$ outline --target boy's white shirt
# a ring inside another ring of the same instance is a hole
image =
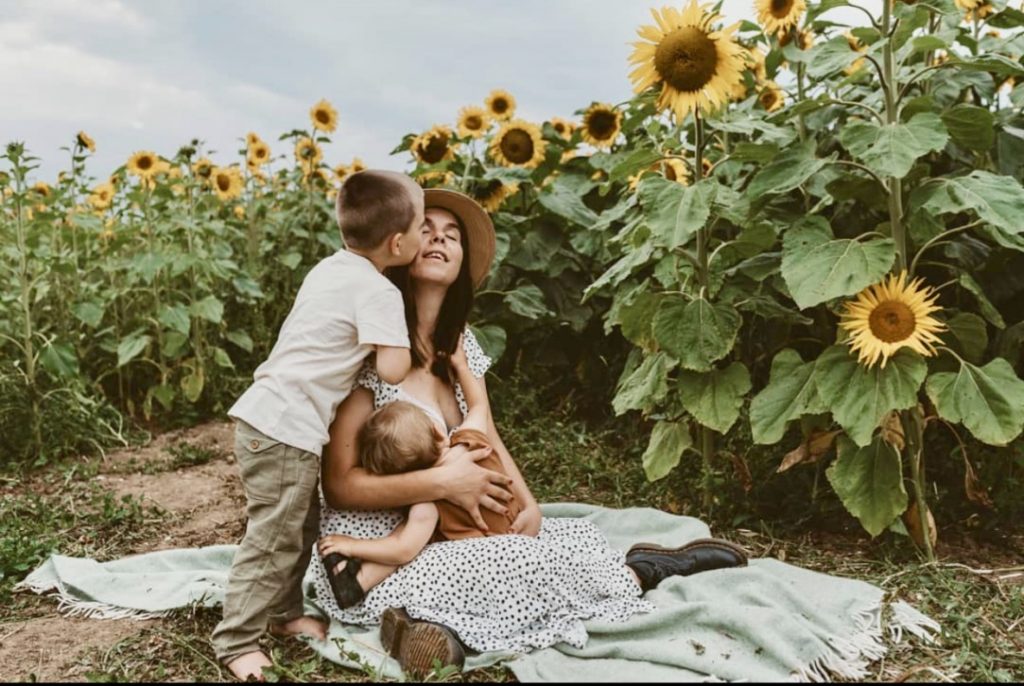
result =
[[[227,413],[230,417],[244,421],[275,440],[318,455],[329,439],[328,431],[338,405],[349,395],[362,364],[375,345],[409,348],[409,342],[401,293],[368,259],[341,249],[316,265],[305,278],[269,356],[254,372],[254,382]]]

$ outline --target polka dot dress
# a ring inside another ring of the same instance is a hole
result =
[[[508,535],[440,542],[429,545],[410,563],[403,566],[369,592],[362,603],[344,610],[337,607],[322,564],[315,553],[312,562],[317,603],[340,621],[353,624],[375,624],[387,607],[404,607],[412,617],[441,623],[454,630],[465,644],[477,651],[507,650],[518,651],[546,647],[562,641],[582,649],[588,637],[582,620],[623,621],[636,613],[653,611],[654,606],[641,598],[641,590],[624,564],[624,553],[611,549],[600,530],[589,521],[572,518],[544,518],[538,537]],[[370,511],[335,511],[321,499],[320,535],[341,534],[359,538],[379,538],[387,535],[405,518],[402,510]],[[357,382],[374,393],[376,408],[396,400],[400,389],[380,381],[371,365],[366,365]],[[480,378],[491,363],[468,329],[463,342],[471,371]],[[455,394],[463,414],[467,411],[461,388],[456,385]]]

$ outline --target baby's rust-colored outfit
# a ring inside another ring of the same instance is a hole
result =
[[[484,508],[480,510],[489,530],[484,532],[477,528],[468,512],[460,507],[444,500],[436,502],[439,515],[438,524],[433,536],[431,542],[508,534],[521,510],[521,506],[514,496],[506,503],[508,513],[503,515]],[[452,446],[461,444],[472,450],[491,447],[484,433],[474,429],[458,429],[453,432],[450,442]],[[494,452],[476,463],[482,467],[508,476],[506,471],[498,455]]]

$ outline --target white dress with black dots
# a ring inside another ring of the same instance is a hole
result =
[[[441,623],[454,630],[465,644],[477,651],[505,650],[518,651],[546,647],[562,641],[582,649],[588,638],[582,619],[623,621],[634,614],[652,611],[655,607],[641,597],[641,590],[624,563],[624,553],[611,549],[601,531],[589,521],[572,518],[543,518],[539,536],[503,535],[429,544],[412,562],[400,568],[370,591],[361,603],[342,611],[336,604],[318,554],[312,557],[316,595],[320,606],[342,622],[362,625],[378,623],[385,608],[403,606],[412,617]],[[320,536],[340,534],[358,538],[384,538],[404,519],[404,510],[362,511],[337,511],[328,507],[321,496]],[[377,408],[400,397],[400,388],[382,382],[370,364],[366,364],[357,382],[373,392]],[[471,372],[479,379],[491,363],[469,330],[465,331],[464,346]],[[467,411],[461,387],[455,386],[455,394],[463,416]]]

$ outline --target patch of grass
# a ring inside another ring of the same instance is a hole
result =
[[[133,552],[140,543],[156,536],[163,514],[157,509],[143,506],[140,500],[127,495],[119,498],[92,481],[73,480],[77,470],[71,468],[63,481],[54,478],[32,490],[20,488],[21,482],[11,479],[0,494],[0,605],[4,606],[6,614],[19,605],[12,596],[12,587],[54,552],[66,555],[109,559]]]
[[[218,457],[218,454],[214,451],[202,446],[190,444],[186,442],[180,442],[171,446],[168,451],[172,457],[172,459],[166,469],[172,470],[183,468],[193,467],[206,464]]]

